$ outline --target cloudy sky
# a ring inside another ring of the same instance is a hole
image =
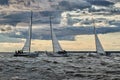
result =
[[[53,27],[58,39],[59,39],[61,44],[64,49],[69,50],[95,50],[94,42],[93,29],[93,19],[94,19],[97,30],[98,35],[105,50],[119,50],[120,48],[119,44],[120,35],[119,37],[120,31],[120,14],[119,16],[120,10],[119,12],[120,5],[119,7],[120,1],[118,0],[100,0],[102,1],[96,0],[43,0],[32,0],[32,2],[29,0],[24,1],[24,0],[20,2],[16,0],[1,0],[0,3],[1,12],[0,15],[0,45],[4,45],[0,50],[0,51],[4,51],[8,48],[8,51],[13,51],[17,49],[21,49],[24,43],[27,36],[28,36],[28,32],[27,32],[30,20],[30,11],[32,8],[33,12],[33,27],[32,40],[33,38],[32,47],[33,51],[38,50],[50,50],[52,49],[51,45],[51,41],[49,23],[49,17],[53,15],[52,24],[53,22]],[[73,45],[77,47],[72,47]]]

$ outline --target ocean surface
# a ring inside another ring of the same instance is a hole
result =
[[[35,58],[19,57],[13,57],[13,54],[15,53],[0,53],[0,80],[120,80],[120,55],[104,56],[99,57],[94,55],[95,56],[89,56],[85,54],[80,55],[82,54],[71,55],[68,57],[49,57],[44,54],[45,53],[38,55],[40,56]]]

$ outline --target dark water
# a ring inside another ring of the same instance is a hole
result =
[[[108,57],[104,56],[100,57],[95,56],[77,55],[72,55],[68,57],[48,57],[44,54],[40,54],[40,56],[36,58],[17,57],[13,57],[13,53],[9,53],[3,54],[1,52],[0,57],[0,80],[119,80],[120,78],[120,56],[114,56]]]

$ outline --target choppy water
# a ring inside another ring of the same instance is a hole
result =
[[[114,56],[108,57],[104,56],[100,57],[93,56],[79,55],[74,55],[67,57],[48,57],[45,55],[43,55],[43,54],[36,58],[15,57],[12,56],[12,54],[0,54],[0,80],[120,80],[120,56]]]

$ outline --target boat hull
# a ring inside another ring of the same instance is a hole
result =
[[[21,53],[19,54],[15,53],[14,56],[17,57],[38,57],[39,55],[39,53]]]

